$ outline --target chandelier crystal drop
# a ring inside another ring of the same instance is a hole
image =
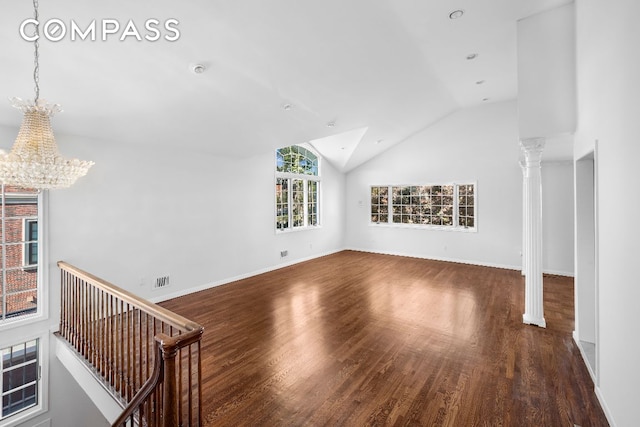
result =
[[[35,65],[34,76],[36,97],[33,101],[24,101],[19,98],[11,98],[13,106],[21,110],[25,114],[18,134],[10,153],[0,153],[0,180],[3,184],[38,189],[69,188],[78,178],[86,175],[93,162],[74,159],[67,160],[59,155],[49,118],[62,110],[58,104],[47,104],[45,100],[39,98],[39,64],[38,43],[37,38],[34,43],[35,49]],[[34,0],[35,17],[38,21],[38,2]],[[39,28],[36,24],[36,36]]]

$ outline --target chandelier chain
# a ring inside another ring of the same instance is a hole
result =
[[[34,64],[33,77],[35,85],[35,98],[33,103],[29,100],[24,101],[19,98],[11,98],[15,107],[21,109],[24,115],[17,137],[9,153],[0,153],[0,184],[25,188],[44,189],[65,188],[69,187],[80,177],[86,175],[93,162],[74,159],[66,159],[59,155],[50,121],[50,117],[61,110],[58,104],[48,104],[43,100],[39,100],[39,37],[41,32],[39,25],[38,0],[32,0],[34,8],[35,25],[34,36]]]
[[[34,12],[34,17],[36,22],[35,29],[34,52],[34,72],[33,74],[35,86],[35,95],[34,104],[37,105],[39,98],[40,91],[39,84],[39,21],[38,4],[38,0],[33,0]]]

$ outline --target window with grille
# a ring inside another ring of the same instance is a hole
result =
[[[4,420],[6,418],[38,405],[39,395],[40,368],[39,361],[39,349],[38,340],[33,340],[8,347],[2,349],[2,363],[0,367],[2,375],[2,413],[0,419]]]
[[[275,206],[276,210],[275,215],[276,231],[283,231],[315,227],[320,225],[319,207],[320,199],[320,184],[319,157],[311,150],[302,146],[294,145],[276,150],[276,174],[275,193],[276,199]]]
[[[37,267],[38,261],[38,223],[37,218],[33,219],[25,219],[23,229],[25,234],[24,239],[25,243],[23,248],[24,258],[24,267]]]
[[[22,316],[31,315],[37,312],[39,308],[38,303],[40,294],[39,263],[39,229],[38,225],[40,213],[39,204],[40,196],[37,190],[2,185],[0,192],[0,284],[1,316],[0,323],[9,320],[14,320]]]
[[[475,230],[477,222],[476,199],[476,184],[447,184],[443,185],[371,186],[371,210],[370,221],[375,224],[398,224],[437,228],[468,230]]]

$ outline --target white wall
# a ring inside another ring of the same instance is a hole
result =
[[[49,402],[49,412],[38,417],[31,419],[19,426],[26,427],[39,426],[41,422],[46,423],[49,419],[51,427],[73,426],[92,427],[106,427],[111,426],[69,373],[56,357],[52,350],[50,360]]]
[[[519,134],[521,139],[533,137],[547,137],[568,132],[573,133],[576,121],[575,96],[575,33],[574,4],[567,5],[520,20],[517,25]]]
[[[322,228],[275,235],[274,220],[274,152],[266,152],[244,159],[219,158],[203,153],[184,153],[174,150],[124,146],[117,143],[84,139],[56,134],[60,150],[66,156],[96,161],[89,173],[69,189],[50,191],[49,203],[50,317],[41,327],[46,329],[57,324],[59,315],[59,271],[55,262],[64,260],[145,298],[161,300],[302,260],[343,249],[344,225],[344,176],[325,161],[322,165]],[[66,372],[51,376],[50,389],[66,392],[51,399],[50,416],[71,417],[65,409],[87,399],[72,387],[67,387],[61,382],[72,381]],[[8,149],[15,138],[18,129],[0,128],[0,148]],[[154,277],[168,274],[171,278],[171,286],[161,291],[151,291],[151,282]],[[52,425],[86,425],[84,420],[58,422],[54,417]],[[288,250],[288,257],[280,259],[280,250]],[[52,355],[52,366],[62,368]]]
[[[574,192],[573,181],[573,165],[571,161],[548,162],[542,161],[542,182],[543,202],[542,206],[543,228],[543,272],[568,276],[574,276],[574,233],[573,196]]]
[[[520,152],[518,141],[517,112],[515,100],[462,110],[452,114],[347,174],[347,246],[353,249],[521,269],[522,221],[522,173],[518,163]],[[447,183],[445,182],[477,181],[478,203],[478,231],[473,233],[436,230],[373,226],[369,224],[370,201],[370,185]],[[571,162],[544,162],[542,169],[543,186],[544,272],[573,276],[573,168]]]
[[[244,159],[219,158],[202,153],[184,153],[177,151],[122,146],[93,141],[72,141],[79,158],[93,159],[97,165],[71,189],[50,192],[50,220],[51,262],[62,259],[146,298],[160,299],[178,293],[183,293],[299,260],[342,249],[344,177],[325,161],[322,166],[322,228],[276,235],[274,225],[274,153],[268,152]],[[166,274],[171,276],[171,286],[161,291],[151,291],[151,279]],[[280,250],[288,250],[289,256],[281,260]]]
[[[638,160],[640,156],[640,105],[638,101],[640,97],[640,62],[635,55],[640,34],[637,18],[640,13],[640,3],[636,0],[613,0],[605,2],[593,0],[577,0],[577,36],[578,126],[575,155],[577,159],[594,147],[596,139],[598,146],[596,163],[597,173],[598,269],[598,296],[599,320],[597,324],[599,367],[597,391],[613,425],[621,427],[637,425],[640,415],[638,403],[638,385],[640,381],[640,367],[638,360],[640,345],[637,315],[640,296],[637,267],[640,250],[640,235],[633,221],[640,210],[640,199],[632,189],[638,182]]]
[[[521,267],[522,175],[518,162],[519,153],[516,102],[504,102],[458,111],[420,132],[349,173],[347,177],[347,246],[355,249],[499,266],[517,269]],[[370,185],[447,183],[455,181],[477,181],[477,216],[478,231],[474,233],[436,230],[370,226]]]

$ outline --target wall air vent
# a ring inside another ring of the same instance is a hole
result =
[[[167,275],[163,276],[157,277],[153,283],[153,289],[159,289],[167,287],[170,285],[170,275]]]

